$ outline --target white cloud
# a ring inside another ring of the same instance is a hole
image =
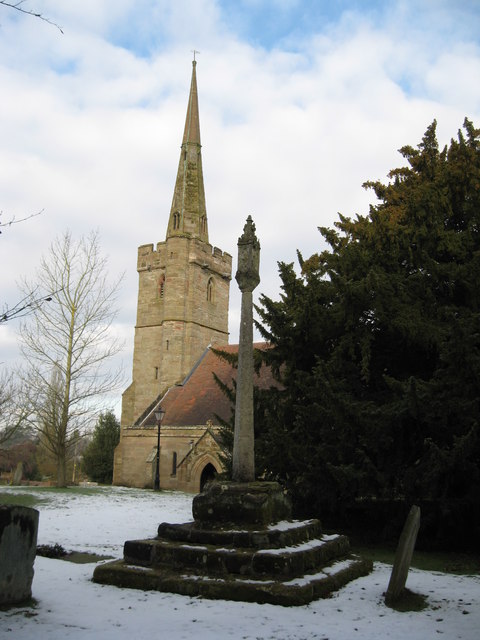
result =
[[[480,120],[479,47],[460,23],[448,26],[448,10],[435,14],[435,23],[427,24],[435,7],[411,21],[413,3],[403,2],[392,6],[392,19],[374,23],[374,14],[345,14],[338,22],[319,25],[300,38],[292,25],[292,37],[267,47],[241,40],[222,2],[207,0],[164,2],[121,0],[46,2],[43,12],[64,28],[63,37],[55,28],[32,18],[2,21],[0,45],[0,141],[0,206],[4,220],[45,209],[43,215],[5,230],[0,239],[3,260],[1,301],[12,305],[19,297],[14,284],[19,275],[31,273],[54,236],[68,228],[79,234],[98,228],[114,274],[126,271],[119,322],[132,347],[137,290],[136,246],[164,239],[173,190],[190,80],[191,48],[199,49],[198,78],[205,182],[211,242],[236,257],[236,243],[248,213],[253,215],[262,247],[260,292],[278,295],[277,260],[294,261],[297,248],[306,256],[321,248],[317,225],[333,225],[338,211],[348,215],[367,212],[374,196],[360,187],[366,179],[385,179],[389,169],[404,163],[396,150],[405,144],[417,144],[429,124],[437,117],[440,145],[446,144],[468,115],[477,125]],[[240,296],[232,279],[230,326],[233,341],[237,339]],[[0,349],[8,346],[0,334]],[[12,354],[9,326],[8,353]],[[449,49],[443,46],[448,32]]]

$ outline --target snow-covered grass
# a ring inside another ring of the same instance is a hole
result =
[[[480,576],[460,576],[412,569],[407,584],[409,590],[427,596],[427,608],[419,612],[397,612],[386,607],[383,598],[391,571],[391,566],[376,563],[372,574],[352,582],[329,599],[316,601],[307,606],[290,608],[235,602],[205,600],[165,593],[138,591],[94,584],[91,580],[95,564],[75,564],[66,561],[36,557],[33,587],[34,605],[0,611],[0,638],[62,640],[66,638],[92,638],[104,640],[150,640],[154,638],[182,639],[297,640],[315,639],[322,640],[380,640],[384,638],[395,640],[423,640],[442,636],[449,639],[476,640],[480,637]],[[111,488],[61,492],[7,487],[8,494],[30,494],[43,500],[37,504],[40,514],[38,544],[61,544],[65,549],[121,557],[124,540],[155,536],[159,522],[185,522],[191,520],[191,496],[175,492],[155,492],[118,488]]]

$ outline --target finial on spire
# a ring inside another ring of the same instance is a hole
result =
[[[196,63],[196,54],[202,53],[199,51],[194,49],[192,50],[191,50],[193,54],[193,63]]]

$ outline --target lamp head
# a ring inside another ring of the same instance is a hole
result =
[[[155,417],[157,422],[161,422],[162,421],[165,414],[165,410],[161,407],[157,407],[159,408],[155,411]]]

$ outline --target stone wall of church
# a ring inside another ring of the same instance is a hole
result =
[[[228,321],[229,287],[232,264],[232,256],[198,239],[175,236],[157,244],[156,248],[151,244],[139,247],[137,268],[139,275],[137,318],[135,330],[132,383],[122,397],[122,427],[132,426],[156,397],[185,378],[208,345],[228,343]]]
[[[211,464],[218,473],[222,471],[219,446],[212,434],[218,432],[219,427],[211,426],[170,427],[166,426],[161,428],[160,449],[160,488],[195,493],[199,492],[203,472]],[[144,488],[153,488],[156,466],[157,428],[122,428],[122,437],[115,454],[114,484]]]

